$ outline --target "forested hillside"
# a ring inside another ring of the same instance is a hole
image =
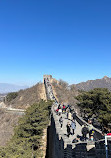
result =
[[[104,88],[96,88],[88,92],[81,92],[81,94],[80,94],[75,98],[79,101],[78,104],[79,108],[80,106],[81,112],[83,112],[85,117],[94,118],[94,117],[100,122],[103,127],[105,126],[107,127],[110,122],[111,124],[111,93],[108,89]]]
[[[20,92],[12,92],[7,95],[5,99],[5,103],[6,105],[4,106],[15,108],[19,108],[26,109],[32,105],[32,104],[40,102],[41,99],[44,99],[45,101],[45,97],[44,93],[45,95],[44,85],[41,83],[39,83],[34,86],[30,88],[23,90],[18,91]],[[6,145],[7,141],[11,138],[14,132],[13,131],[15,125],[17,125],[18,119],[18,118],[22,116],[21,115],[16,113],[17,112],[13,113],[6,113],[6,111],[2,109],[0,109],[0,132],[1,130],[0,135],[0,146],[2,146]]]
[[[5,148],[0,148],[0,158],[4,157],[5,158],[32,158],[30,157],[38,158],[42,157],[43,152],[42,151],[42,143],[43,130],[48,127],[49,121],[50,110],[52,103],[51,101],[46,102],[44,101],[39,102],[41,103],[36,103],[34,104],[26,110],[26,114],[19,120],[18,126],[16,126],[14,131],[14,135]]]

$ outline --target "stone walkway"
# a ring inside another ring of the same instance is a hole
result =
[[[54,98],[55,100],[55,104],[54,102],[53,108],[56,110],[58,107],[59,103],[57,103],[57,102],[54,96],[51,84],[50,83],[49,79],[45,79],[45,83],[47,88],[47,94],[50,99],[54,101]],[[76,137],[77,139],[77,135],[82,136],[81,129],[82,131],[82,127],[76,120],[76,125],[75,134],[74,135],[70,135],[69,138],[67,137],[68,138],[70,143],[72,143],[72,142]],[[67,119],[67,118],[66,114],[61,114],[61,115],[63,119],[63,127],[60,129],[64,132],[62,134],[66,136],[67,136],[67,130],[66,126],[68,122],[71,124],[71,121]],[[59,122],[59,120],[60,116],[56,115],[57,121],[58,119],[58,124],[61,126]],[[82,142],[84,141],[80,141],[78,142]],[[71,131],[72,133],[72,128]]]
[[[75,121],[76,122],[76,129],[75,129],[75,134],[74,135],[71,135],[69,136],[69,140],[72,142],[74,139],[77,138],[77,135],[79,135],[82,136],[82,134],[81,134],[81,129],[83,128],[80,125],[77,121]],[[61,129],[62,130],[64,135],[67,135],[67,129],[66,126],[68,122],[71,124],[71,120],[68,120],[66,114],[61,114],[62,117],[63,119],[63,127]],[[57,115],[58,121],[59,122],[59,118],[61,117]],[[71,133],[72,133],[72,128],[71,128]],[[59,123],[59,124],[61,124]]]

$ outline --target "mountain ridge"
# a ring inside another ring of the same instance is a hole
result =
[[[111,78],[107,76],[102,77],[104,78],[92,80],[88,80],[84,82],[81,82],[77,84],[71,84],[74,85],[77,89],[81,90],[88,91],[95,88],[108,88],[111,92]],[[0,94],[3,94],[12,92],[16,92],[20,90],[23,90],[30,87],[26,86],[22,86],[14,84],[6,83],[0,83]]]
[[[81,90],[88,91],[95,88],[108,88],[111,92],[111,78],[107,76],[105,76],[101,79],[89,80],[85,82],[77,83],[79,84],[74,84],[77,89]]]

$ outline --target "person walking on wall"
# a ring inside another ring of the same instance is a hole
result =
[[[72,132],[73,136],[74,134],[74,132],[76,128],[76,125],[75,120],[72,120],[71,124]]]
[[[68,120],[68,116],[69,110],[67,107],[66,111],[66,115]]]
[[[62,113],[65,113],[66,109],[65,105],[63,105],[62,109]]]
[[[72,117],[75,121],[76,118],[76,114],[77,113],[73,112]]]
[[[89,123],[88,127],[89,133],[89,138],[90,140],[91,136],[93,128],[92,121],[89,120],[88,123]]]
[[[71,133],[70,131],[71,131],[70,127],[71,127],[70,123],[68,122],[66,126],[67,130],[67,137],[68,135],[68,138]]]
[[[59,122],[61,126],[62,129],[63,124],[63,120],[62,115],[59,120]]]
[[[58,111],[58,112],[59,117],[62,113],[62,111],[61,107]]]
[[[90,132],[90,140],[93,141],[94,140],[95,130],[93,128]]]
[[[70,111],[68,114],[68,120],[72,120],[72,115]]]
[[[84,124],[81,132],[82,132],[83,141],[84,139],[86,142],[86,136],[89,132],[88,128],[87,128],[86,124]]]

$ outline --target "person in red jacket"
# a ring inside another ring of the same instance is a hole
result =
[[[107,136],[111,136],[111,133],[108,133]]]
[[[65,105],[63,105],[62,112],[65,113],[66,109]]]
[[[111,136],[111,130],[109,128],[108,131],[107,136]]]

